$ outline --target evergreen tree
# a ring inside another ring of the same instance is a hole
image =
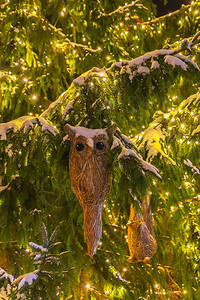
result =
[[[0,104],[1,110],[0,141],[0,282],[2,287],[0,294],[2,299],[102,299],[200,299],[199,268],[199,223],[200,177],[199,139],[200,97],[198,89],[199,76],[199,21],[200,1],[193,2],[170,14],[156,18],[156,7],[149,1],[143,0],[124,3],[120,1],[46,1],[42,0],[24,1],[9,0],[1,2],[0,23],[0,55],[1,77]],[[109,171],[112,175],[112,185],[110,193],[104,202],[102,213],[102,237],[94,256],[87,255],[87,245],[84,236],[84,217],[83,210],[72,190],[69,174],[70,148],[73,142],[64,130],[66,124],[88,136],[87,128],[108,130],[109,150],[106,157]],[[148,240],[155,244],[153,251]]]

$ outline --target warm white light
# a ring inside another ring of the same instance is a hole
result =
[[[86,288],[88,288],[89,290],[90,286],[89,283],[88,285],[87,283]]]
[[[125,272],[128,270],[125,268],[122,270]]]

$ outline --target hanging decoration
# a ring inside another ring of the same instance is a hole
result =
[[[72,188],[80,203],[83,208],[84,214],[84,234],[88,250],[88,254],[92,257],[96,252],[98,244],[102,235],[102,210],[103,202],[110,192],[111,184],[111,172],[108,159],[108,152],[110,148],[108,129],[90,129],[78,126],[74,127],[68,124],[64,126],[70,140],[71,144],[69,156],[69,172]]]
[[[128,225],[127,223],[128,229],[128,244],[130,255],[129,261],[147,261],[154,256],[157,250],[157,243],[154,236],[153,230],[152,217],[150,203],[150,193],[148,190],[146,199],[143,202],[142,206],[143,216],[140,212],[136,212],[133,203],[130,208],[130,215]]]

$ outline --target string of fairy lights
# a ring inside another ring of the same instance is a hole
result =
[[[141,20],[141,22],[137,21],[136,24],[128,24],[133,21],[132,14],[136,13],[136,10],[131,11],[130,7],[127,12],[124,10],[124,22],[120,21],[118,25],[116,24],[111,26],[109,32],[110,32],[109,36],[112,41],[111,32],[115,40],[117,37],[122,36],[123,40],[129,35],[131,40],[134,41],[131,50],[142,48],[140,46],[140,42],[145,38],[145,34],[161,34],[166,31],[166,26],[167,16],[158,18],[154,20],[149,17],[149,19],[146,23]],[[195,16],[198,17],[199,8],[199,2],[192,1],[190,5],[186,7],[183,7],[181,13],[178,12],[169,14],[169,18],[172,14],[176,17],[176,21],[177,25],[184,26],[184,20],[188,21],[188,14],[190,14],[190,19],[194,16],[193,21],[195,21]],[[66,53],[66,44],[64,45],[60,40],[50,41],[50,43],[54,51],[56,46],[57,51],[61,50],[66,57],[66,67],[67,69],[72,58],[71,56],[72,52],[75,56],[75,59],[79,59],[79,53],[78,49],[74,49],[68,56]],[[36,5],[32,6],[30,5],[23,9],[24,14],[27,14],[29,12],[36,16],[41,17],[40,8]],[[20,46],[25,47],[25,41],[21,36],[21,31],[17,27],[16,32],[17,36],[16,41]],[[53,62],[49,57],[50,56],[45,55],[46,62],[45,63],[43,57],[41,62],[37,62],[38,67],[44,65],[51,66]],[[39,95],[33,94],[30,95],[31,102],[33,99],[37,107],[38,112],[43,110],[38,110],[40,107],[38,109],[37,103],[41,101],[43,97]],[[93,41],[88,41],[84,34],[83,35],[80,42],[87,44],[88,46],[92,46]],[[106,52],[105,61],[113,61],[114,58],[111,52],[108,56]],[[67,13],[67,7],[63,7],[60,14],[63,18]],[[32,79],[26,75],[24,78],[24,83],[28,85],[28,84]],[[106,46],[101,45],[96,48],[100,50],[103,50],[102,54],[106,51]],[[30,69],[26,66],[22,65],[21,67],[22,71],[30,72]],[[19,76],[15,74],[10,74],[13,80],[18,80]],[[3,98],[7,87],[5,82],[4,87],[2,94]],[[72,23],[69,26],[73,29],[77,25]],[[22,64],[18,61],[14,63],[16,66]],[[43,24],[44,28],[47,29],[49,24]],[[125,3],[123,9],[129,4]],[[122,61],[124,57],[120,57],[119,60]],[[36,89],[39,83],[35,83]],[[8,98],[8,94],[6,92],[6,98]],[[180,14],[180,19],[177,19],[177,16],[179,17]],[[132,27],[134,30],[133,32],[131,29]],[[128,31],[126,28],[128,25]],[[29,91],[28,93],[27,98],[29,95]],[[132,5],[134,2],[132,0]],[[192,58],[195,60],[195,57]],[[185,26],[189,26],[187,24]],[[22,30],[26,30],[25,28]]]
[[[145,38],[145,34],[152,36],[156,34],[162,35],[166,30],[165,22],[168,17],[161,17],[154,20],[149,19],[146,23],[141,20],[135,24],[129,24],[128,30],[126,27],[126,22],[131,21],[131,13],[126,11],[124,21],[116,25],[112,25],[108,31],[113,33],[113,39],[117,38],[122,41],[129,39],[134,42],[131,48],[132,54],[137,53],[137,49],[139,49],[141,40]],[[9,71],[10,78],[15,82],[20,78],[24,85],[28,85],[32,80],[29,74],[29,70],[23,57],[18,61],[14,62],[14,65],[21,68],[22,76],[17,75]],[[188,9],[183,8],[182,11],[184,11],[183,16],[180,12],[180,19],[176,19],[177,26],[183,28],[186,20],[188,22],[188,13],[190,13],[194,18],[198,16],[199,12],[199,2],[192,1]],[[49,42],[53,50],[59,51],[61,50],[66,56],[66,61],[68,67],[69,65],[72,52],[77,59],[79,56],[77,48],[75,49],[67,55],[66,52],[66,46],[58,39]],[[115,216],[113,209],[114,203],[112,200],[109,208],[107,201],[104,205],[104,208],[113,227],[114,233],[119,229],[114,226],[119,226],[119,216]],[[176,141],[180,144],[183,143],[187,140],[187,144],[191,143],[190,138],[191,134],[186,133],[187,125],[181,122],[180,127],[182,131],[182,136]],[[125,266],[121,268],[121,272],[116,271],[116,267],[112,266],[110,259],[106,259],[105,261],[109,266],[110,271],[118,278],[123,274],[127,272],[127,268]],[[177,120],[173,115],[174,107],[172,106],[164,116],[164,119],[169,120],[173,123]],[[51,58],[45,54],[45,59],[40,61],[41,66],[50,66],[52,62]],[[32,8],[22,9],[25,14],[31,9],[32,14],[36,16],[40,13],[37,5]],[[94,41],[88,41],[86,36],[82,34],[81,42],[85,45],[92,46],[96,44]],[[40,93],[30,93],[29,98],[36,103],[40,101]],[[166,295],[166,290],[161,288],[159,284],[155,283],[154,286],[158,294]],[[91,282],[85,283],[85,289],[91,291],[95,290],[94,286]],[[179,102],[177,94],[168,99],[171,104]],[[25,41],[20,36],[16,40],[18,45],[25,47]],[[199,119],[198,115],[191,111],[190,114],[194,122],[198,123]],[[191,188],[190,178],[188,174],[186,174],[187,181],[184,182],[186,188]],[[170,210],[171,216],[177,212],[178,206],[171,205]],[[67,9],[65,6],[60,13],[60,17],[64,18],[67,14]],[[112,61],[114,57],[112,52],[108,56],[106,52],[105,61]],[[124,237],[127,243],[128,239],[126,233],[126,227],[125,225],[120,228],[124,233]],[[140,135],[136,135],[135,138],[141,140],[146,128],[143,126],[143,130]],[[188,251],[197,250],[195,246],[191,244],[187,245]],[[105,294],[109,296],[112,292],[112,285],[110,288],[106,287]],[[8,86],[7,83],[3,83],[2,97],[3,97]],[[104,50],[107,46],[98,45],[96,49],[105,51]],[[172,131],[175,125],[171,125],[168,127],[168,131]],[[187,295],[187,290],[183,286],[182,293]],[[184,205],[182,201],[179,204],[179,208],[183,209]],[[72,31],[76,24],[70,23],[70,27]],[[165,195],[166,198],[170,196],[170,193],[166,190]],[[41,113],[44,109],[42,105],[38,105],[39,106]],[[199,200],[200,196],[199,194],[193,198]],[[103,242],[99,242],[99,247],[103,247]],[[35,115],[34,112],[29,112],[28,115]],[[190,224],[186,224],[186,229],[190,228]],[[122,285],[121,289],[122,293],[125,288]],[[153,184],[155,185],[158,183],[154,179]],[[171,13],[167,16],[171,17],[173,13]],[[191,58],[195,61],[195,55]],[[124,58],[120,57],[120,62]],[[106,77],[103,77],[103,81],[105,81]],[[193,142],[198,145],[198,141]],[[126,2],[124,6],[129,5]],[[193,203],[191,200],[190,207]],[[194,47],[198,49],[198,45]],[[178,113],[182,113],[181,109]],[[133,11],[134,14],[137,10]],[[80,299],[84,299],[82,296]]]

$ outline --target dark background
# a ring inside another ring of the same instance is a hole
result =
[[[157,5],[157,15],[158,17],[171,12],[179,9],[183,3],[184,4],[186,5],[190,3],[191,3],[192,0],[168,0],[166,5],[164,5],[164,0],[153,0],[153,3]]]

